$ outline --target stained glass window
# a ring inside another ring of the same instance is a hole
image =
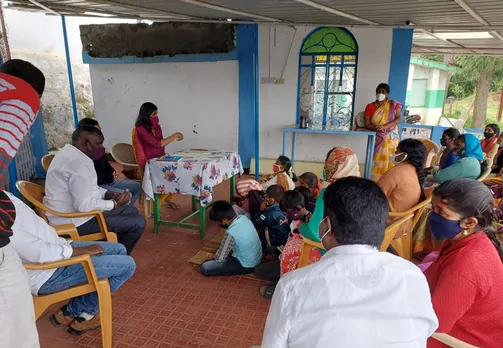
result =
[[[308,123],[311,128],[320,128],[325,127],[329,129],[350,130],[353,117],[357,61],[358,57],[358,46],[354,36],[345,28],[327,28],[323,27],[317,29],[308,35],[304,40],[300,51],[298,93],[298,117],[303,116],[307,117]]]

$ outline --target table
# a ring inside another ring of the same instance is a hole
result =
[[[371,173],[374,151],[376,132],[365,130],[359,131],[355,131],[333,130],[324,128],[322,129],[302,129],[295,127],[287,127],[283,129],[283,143],[282,154],[286,155],[287,134],[292,133],[291,154],[290,159],[293,165],[294,161],[296,133],[328,134],[352,135],[359,136],[367,136],[367,145],[365,165],[364,176],[369,179],[371,178]],[[327,152],[330,149],[326,149]]]
[[[226,180],[230,180],[230,198],[233,198],[235,186],[235,176],[244,173],[239,153],[232,151],[198,150],[187,150],[178,152],[170,155],[182,157],[178,162],[171,162],[158,159],[149,160],[146,166],[142,186],[147,197],[154,200],[154,233],[159,233],[159,228],[161,224],[166,226],[199,230],[201,240],[205,238],[206,218],[206,209],[212,205],[213,187]],[[192,213],[177,222],[163,221],[160,217],[160,194],[180,194],[192,196]],[[199,224],[188,223],[188,221],[199,216]]]

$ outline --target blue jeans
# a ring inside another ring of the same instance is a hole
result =
[[[126,249],[121,243],[97,242],[86,242],[72,241],[72,247],[84,247],[92,245],[101,245],[105,254],[90,256],[95,269],[96,274],[99,279],[104,279],[108,278],[112,292],[116,291],[120,287],[134,274],[136,267],[135,263],[132,257],[126,255]],[[61,291],[87,282],[86,274],[81,264],[58,268],[53,274],[42,286],[39,290],[39,295],[49,294]],[[94,315],[99,312],[99,304],[97,292],[94,292],[71,299],[67,307],[73,317],[77,317],[83,313]]]
[[[132,180],[119,180],[114,183],[99,186],[109,191],[114,192],[122,193],[126,188],[131,192],[132,196],[131,200],[129,204],[133,205],[138,198],[142,191],[142,186],[140,182]]]
[[[238,275],[249,274],[254,272],[254,268],[247,268],[242,266],[238,259],[230,257],[220,262],[213,260],[208,260],[201,264],[200,268],[200,272],[205,276],[227,276]]]

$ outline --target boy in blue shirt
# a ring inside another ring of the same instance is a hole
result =
[[[250,220],[244,215],[238,216],[229,202],[225,201],[216,201],[213,206],[209,214],[210,221],[216,221],[220,227],[226,229],[226,231],[219,247],[213,258],[204,262],[200,267],[200,272],[206,276],[225,276],[247,274],[254,272],[254,267],[262,261],[262,252],[261,243],[255,228]]]
[[[278,247],[286,244],[290,231],[290,225],[285,212],[280,209],[280,202],[285,191],[283,187],[279,185],[271,185],[266,191],[265,198],[261,209],[262,213],[255,217],[253,221],[254,225],[258,232],[262,245],[263,251],[268,247]]]

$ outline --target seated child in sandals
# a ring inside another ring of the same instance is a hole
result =
[[[209,219],[216,222],[220,227],[225,229],[226,231],[218,249],[214,255],[208,254],[208,260],[203,263],[200,267],[200,272],[206,276],[225,276],[247,274],[254,272],[254,267],[262,261],[262,251],[261,242],[253,223],[246,216],[242,215],[238,216],[230,203],[226,201],[216,201],[209,213]]]
[[[242,201],[240,205],[244,209],[249,212],[252,216],[258,212],[264,196],[263,191],[267,190],[267,188],[273,185],[281,185],[285,191],[294,190],[297,177],[293,171],[291,162],[289,158],[284,156],[279,156],[272,168],[274,173],[275,174],[261,175],[259,182],[254,179],[249,179],[241,180],[237,183],[236,190]]]
[[[285,245],[290,232],[290,225],[285,212],[281,210],[279,204],[285,191],[281,185],[271,185],[266,191],[264,199],[261,208],[261,213],[253,219],[253,223],[259,234],[263,250],[265,251],[267,247],[276,247]]]

